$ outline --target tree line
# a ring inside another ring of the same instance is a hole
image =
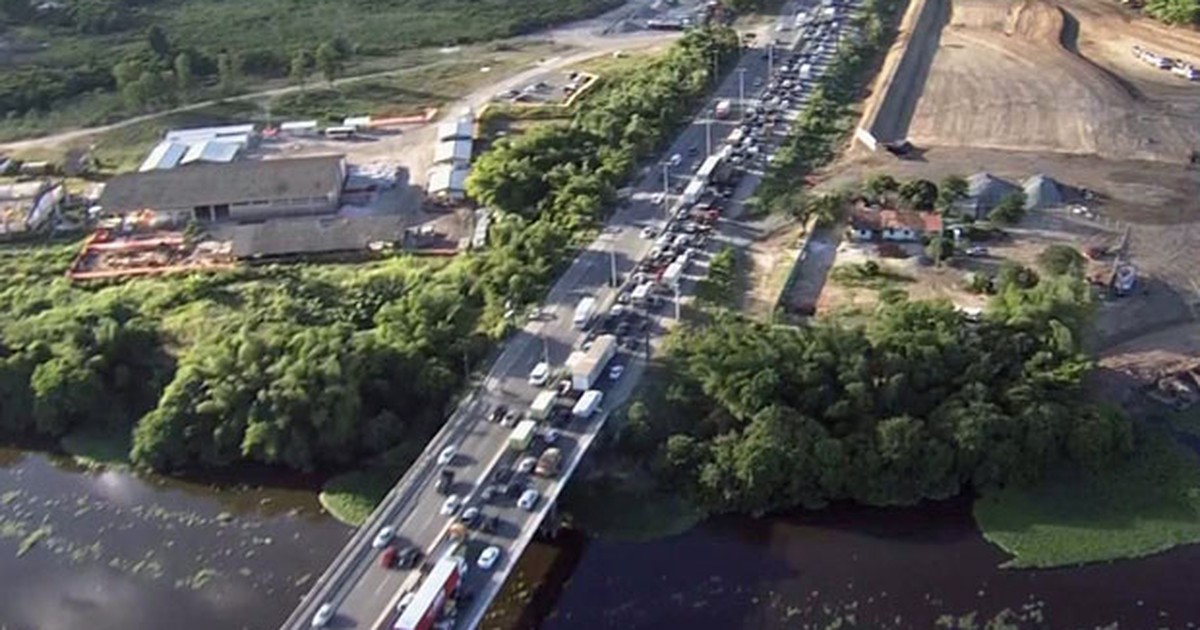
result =
[[[373,456],[390,457],[426,440],[443,423],[450,399],[492,343],[517,323],[522,306],[539,299],[586,227],[593,227],[612,203],[614,187],[669,128],[680,123],[710,82],[713,51],[720,57],[737,51],[736,35],[727,30],[687,34],[663,59],[610,83],[581,102],[573,126],[532,132],[483,155],[472,191],[493,203],[496,213],[487,250],[438,265],[402,256],[366,266],[275,266],[170,278],[139,280],[88,289],[74,287],[24,250],[0,258],[0,307],[8,316],[0,328],[0,433],[57,437],[82,427],[131,432],[133,461],[163,471],[257,463],[307,470],[341,467]],[[538,159],[542,150],[556,152],[563,166],[536,163],[547,171],[535,175],[525,162]],[[511,191],[509,178],[494,175],[511,172],[522,185]],[[679,117],[646,116],[648,112],[674,112]]]
[[[803,329],[759,324],[725,312],[704,325],[685,327],[671,337],[666,382],[657,400],[632,404],[620,439],[622,447],[651,459],[665,482],[683,490],[711,511],[761,513],[848,499],[876,506],[950,497],[964,490],[1034,482],[1059,461],[1072,461],[1091,468],[1103,467],[1132,450],[1131,426],[1121,415],[1086,403],[1079,386],[1092,364],[1080,351],[1078,339],[1088,320],[1090,293],[1078,277],[1060,276],[1042,280],[1032,287],[1004,285],[981,322],[968,318],[947,303],[899,300],[881,305],[869,324],[853,326],[827,320]]]

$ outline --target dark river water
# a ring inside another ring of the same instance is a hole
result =
[[[552,542],[536,542],[525,554],[485,627],[558,630],[672,628],[983,628],[991,620],[1022,628],[1197,628],[1200,621],[1200,545],[1149,558],[1062,570],[1014,571],[997,568],[1006,557],[980,537],[970,516],[970,501],[958,500],[908,509],[839,508],[787,517],[714,519],[682,535],[643,544],[599,540],[568,530]],[[125,472],[89,472],[47,456],[0,449],[0,628],[15,630],[275,628],[351,532],[320,512],[311,483],[292,490],[221,487],[135,476]]]
[[[88,472],[58,458],[0,448],[0,627],[8,630],[113,629],[176,629],[275,628],[352,532],[321,512],[312,487],[289,490],[213,486],[136,476],[126,472]]]

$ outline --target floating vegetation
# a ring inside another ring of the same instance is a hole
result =
[[[0,505],[7,505],[16,499],[22,494],[22,490],[18,489],[7,491],[0,495]]]
[[[17,557],[22,557],[36,545],[40,540],[51,535],[53,530],[49,525],[43,524],[28,534],[21,540],[16,553]]]

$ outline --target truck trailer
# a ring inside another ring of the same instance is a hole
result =
[[[538,393],[530,407],[529,414],[529,418],[536,420],[543,420],[548,417],[557,399],[557,392],[553,390],[549,390]]]
[[[571,413],[576,417],[582,419],[587,419],[598,410],[604,394],[598,390],[587,390],[580,398],[573,408]]]
[[[575,310],[573,321],[575,329],[585,329],[590,322],[595,312],[596,304],[595,297],[589,296],[581,299]]]
[[[616,336],[610,335],[602,335],[595,339],[592,345],[587,351],[582,353],[576,352],[569,357],[567,363],[571,373],[572,388],[576,391],[586,391],[601,377],[608,362],[616,354],[617,344]]]
[[[513,450],[518,452],[523,451],[528,447],[536,430],[537,422],[533,420],[523,420],[515,426],[508,438],[508,447]]]
[[[430,630],[441,616],[446,604],[452,597],[460,582],[465,566],[463,560],[455,556],[448,556],[439,560],[418,588],[411,602],[400,615],[393,626],[393,630]]]

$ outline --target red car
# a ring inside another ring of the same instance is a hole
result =
[[[387,546],[380,554],[379,559],[380,566],[384,568],[392,568],[395,563],[397,555],[397,551],[395,547],[391,546]]]

